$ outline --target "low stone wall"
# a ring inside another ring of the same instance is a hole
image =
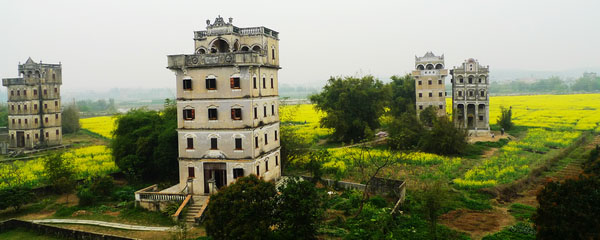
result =
[[[89,240],[132,240],[135,238],[131,238],[116,236],[112,235],[81,231],[82,230],[74,230],[53,226],[41,224],[33,223],[32,222],[14,219],[11,219],[0,223],[0,232],[9,231],[18,228],[22,228],[42,235],[51,236],[64,239]]]
[[[405,183],[404,181],[389,179],[379,178],[375,178],[369,187],[369,192],[382,195],[388,195],[392,196],[397,197],[403,200],[405,195]],[[351,189],[362,191],[365,189],[365,184],[341,181],[337,181],[330,179],[322,179],[322,182],[327,185],[335,188],[348,190]],[[302,176],[303,180],[312,181],[313,177]]]

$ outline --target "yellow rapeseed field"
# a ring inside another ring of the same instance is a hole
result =
[[[87,118],[80,119],[81,128],[89,130],[91,132],[96,133],[107,138],[112,138],[112,133],[114,129],[115,117],[111,116],[103,116],[99,117],[95,117]]]
[[[114,162],[110,150],[106,146],[99,145],[75,149],[65,152],[62,156],[67,163],[71,164],[77,178],[82,179],[92,175],[111,173],[117,172],[118,168]],[[22,185],[26,185],[34,187],[38,186],[44,182],[46,176],[43,165],[43,158],[41,157],[36,159],[24,161],[19,161],[0,163],[0,190],[9,186]]]
[[[500,106],[512,107],[513,118],[513,122],[517,125],[532,127],[540,127],[552,129],[600,130],[600,98],[600,94],[579,94],[575,95],[540,95],[518,96],[500,96],[490,97],[490,124],[495,124],[497,119],[500,114]],[[452,105],[451,98],[447,98],[447,111],[451,113]]]

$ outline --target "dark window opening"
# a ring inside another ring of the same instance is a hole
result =
[[[258,117],[257,111],[257,107],[254,107],[254,119],[257,119]]]
[[[43,92],[44,95],[47,95],[47,89],[44,89]]]
[[[36,133],[35,135],[35,139],[38,139],[39,138],[39,134]]]
[[[431,96],[432,98],[432,93],[431,92],[428,94],[430,98]]]
[[[210,108],[212,109],[208,109],[208,119],[211,120],[217,120],[218,118],[218,113],[216,108]]]
[[[48,137],[49,139],[49,132],[46,132],[45,134],[47,139]]]
[[[35,125],[36,124],[38,124],[38,120],[36,117],[34,120]],[[14,119],[13,122],[14,124]]]
[[[264,109],[263,113],[264,117],[267,117],[267,107],[265,106],[263,106],[263,111]]]
[[[428,80],[428,85],[432,85],[432,80]]]
[[[268,172],[269,171],[269,167],[268,160],[265,160],[265,172]]]
[[[260,176],[259,166],[256,166],[256,172],[257,176]]]
[[[45,123],[48,123],[49,119],[48,121],[48,117],[45,117]]]
[[[211,90],[215,90],[217,87],[216,83],[216,79],[212,78],[208,79],[206,79],[206,89]]]
[[[270,84],[271,82],[271,87],[273,90],[274,86],[274,79],[273,78],[269,79],[271,80]]]
[[[479,116],[479,120],[482,121],[483,121],[483,116]]]
[[[234,168],[233,171],[233,175],[234,179],[241,177],[245,176],[244,175],[244,170],[241,168]]]
[[[188,178],[195,178],[195,174],[194,167],[188,167]]]
[[[217,142],[217,138],[211,138],[211,150],[217,150],[218,148]]]
[[[459,84],[460,82],[462,84],[464,81],[463,77],[462,79],[461,77],[459,80]]]
[[[195,119],[195,110],[193,109],[185,109],[184,108],[183,113],[184,120],[191,120]]]
[[[462,91],[458,91],[458,96],[461,97],[462,95]]]
[[[442,92],[439,92],[439,97],[443,97],[443,96]]]
[[[187,138],[187,149],[194,149],[193,142],[193,138]]]
[[[418,85],[422,85],[422,81],[418,81]]]
[[[192,88],[192,80],[190,79],[184,79],[183,82],[183,89],[186,90],[191,90]]]
[[[54,88],[54,93],[57,93],[58,92],[57,88]]]
[[[242,139],[240,138],[236,138],[235,141],[235,150],[242,150]]]
[[[230,78],[230,84],[232,89],[240,89],[241,87],[240,82],[240,78],[238,77],[233,77],[235,78]]]
[[[484,97],[485,96],[485,92],[483,91],[481,91],[480,94],[481,97]]]
[[[255,148],[259,148],[259,140],[257,135],[255,138]]]
[[[27,105],[24,105],[24,110],[27,110]]]
[[[278,156],[275,156],[275,163],[277,167],[279,165]]]
[[[275,49],[272,49],[272,59],[275,59]]]
[[[37,110],[37,104],[34,104],[34,110]],[[14,111],[14,106],[13,109]]]
[[[37,95],[37,90],[33,90],[33,94],[36,95]]]
[[[57,114],[55,114],[55,119],[58,119],[59,117],[59,115]]]
[[[26,96],[27,94],[27,90],[23,90],[23,95]]]
[[[14,92],[15,91],[11,90],[11,96],[14,96]]]
[[[264,135],[264,139],[265,145],[268,145],[268,134],[265,133]]]
[[[468,78],[468,83],[471,84],[473,83],[473,78],[471,77]]]
[[[276,142],[278,139],[278,132],[276,129],[274,132],[274,138]]]
[[[47,109],[48,108],[46,102],[44,105],[44,109]]]
[[[438,80],[438,84],[441,85],[442,84],[442,80]]]
[[[55,107],[58,107],[58,101],[53,102],[55,103]]]
[[[26,124],[28,124],[28,119],[25,119],[24,122]]]
[[[273,104],[271,107],[272,116],[273,115],[275,115],[275,109]]]
[[[255,77],[253,77],[253,88],[256,89],[257,89],[257,78]]]
[[[423,97],[422,96],[422,93],[419,93],[419,98]]]
[[[17,96],[20,96],[20,90],[17,90]]]
[[[439,105],[439,109],[443,109],[443,105]]]
[[[59,135],[59,130],[57,130],[55,131],[56,135]]]
[[[421,104],[419,107],[419,110],[422,110],[423,108],[423,106]]]
[[[231,109],[231,118],[234,120],[241,120],[242,118],[241,109],[239,108],[235,108]]]
[[[472,97],[473,95],[473,91],[469,91],[469,96]]]
[[[263,83],[262,81],[263,86],[263,89],[266,89],[266,79],[267,78],[263,77]]]

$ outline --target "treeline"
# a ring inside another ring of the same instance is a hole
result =
[[[117,112],[117,110],[114,99],[111,98],[107,100],[109,101],[103,99],[95,100],[97,101],[89,100],[79,100],[76,102],[78,107],[79,111],[85,114],[90,114],[94,113],[99,114],[113,114]]]
[[[540,79],[533,82],[520,81],[518,80],[507,82],[494,82],[490,83],[490,92],[493,94],[539,94],[543,93],[548,94],[557,94],[580,93],[589,93],[600,92],[600,77],[593,73],[584,73],[583,76],[570,83],[558,77],[552,77],[545,79]]]

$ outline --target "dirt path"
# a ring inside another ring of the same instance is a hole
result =
[[[489,234],[500,231],[505,227],[514,224],[516,220],[508,212],[507,208],[498,207],[492,210],[480,211],[464,209],[460,209],[449,212],[440,217],[440,222],[445,225],[451,228],[459,231],[468,233],[472,239],[480,239]]]
[[[478,136],[470,136],[468,137],[468,141],[469,143],[482,142],[496,142],[500,140],[501,139],[505,139],[509,138],[512,139],[516,139],[515,137],[510,135],[506,133],[503,135],[498,131],[489,131],[495,135],[493,139],[490,134],[481,134]]]

